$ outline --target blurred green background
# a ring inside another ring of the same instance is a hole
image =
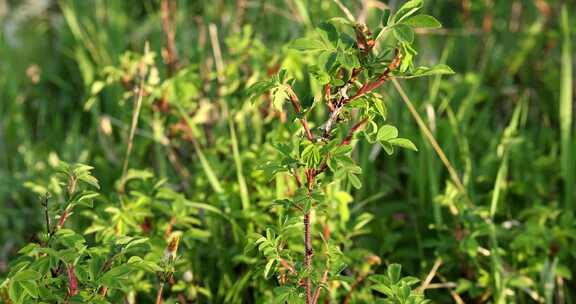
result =
[[[363,188],[353,192],[352,215],[368,210],[375,216],[370,233],[358,239],[359,244],[390,260],[402,263],[409,273],[425,275],[436,260],[442,259],[442,279],[451,284],[428,291],[440,303],[451,302],[450,290],[472,303],[486,302],[487,278],[497,262],[510,279],[507,286],[517,291],[517,302],[544,302],[549,291],[559,303],[573,303],[576,244],[576,209],[574,112],[573,79],[576,24],[575,1],[543,0],[428,0],[423,11],[440,19],[444,28],[417,32],[420,64],[447,63],[457,74],[403,83],[408,94],[462,180],[471,200],[460,199],[447,171],[390,84],[381,89],[389,107],[390,118],[419,148],[419,153],[401,152],[389,157],[368,143],[360,143],[356,156],[363,169]],[[7,273],[10,258],[42,227],[42,211],[34,185],[50,183],[51,169],[59,160],[92,164],[105,192],[113,190],[120,175],[132,110],[122,85],[114,84],[99,90],[107,67],[122,67],[127,64],[126,50],[141,53],[147,40],[160,64],[165,44],[159,1],[71,0],[0,0],[0,243],[0,278]],[[242,93],[247,80],[264,78],[279,65],[298,65],[298,59],[285,45],[326,19],[344,15],[332,0],[216,0],[176,1],[174,10],[175,46],[180,66],[189,72],[178,75],[191,83],[179,85],[181,102],[209,103],[220,95],[212,39],[219,38],[222,56],[226,65],[225,96],[230,109],[247,117],[238,130],[240,151],[258,151],[265,137],[257,126],[271,124],[250,108]],[[148,169],[176,184],[183,182],[170,154],[175,153],[194,181],[182,191],[206,201],[214,194],[204,176],[204,168],[192,147],[180,144],[171,152],[162,145],[152,101],[145,104],[134,142],[130,167]],[[222,139],[230,137],[224,122],[211,122],[208,114],[200,123],[215,126],[205,129],[208,138],[200,144],[218,179],[238,198],[233,157]],[[375,25],[383,8],[396,8],[402,1],[350,0],[341,2],[359,19]],[[260,192],[257,176],[251,173],[257,161],[254,153],[242,154],[250,192]],[[478,218],[493,213],[497,229],[497,241]],[[483,256],[486,250],[499,247],[499,261]],[[160,79],[168,77],[169,69],[158,69]],[[557,287],[550,291],[545,288],[550,282]]]

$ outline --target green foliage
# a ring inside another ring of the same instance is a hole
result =
[[[413,286],[419,282],[419,279],[412,277],[401,277],[401,265],[397,264],[392,264],[388,267],[386,275],[373,275],[369,277],[370,280],[373,284],[371,288],[387,297],[382,301],[377,301],[383,303],[406,304],[423,304],[431,302],[425,299],[422,294],[412,289]]]
[[[344,181],[358,190],[363,186],[358,175],[362,173],[362,168],[356,164],[352,157],[355,137],[361,134],[371,142],[374,137],[390,156],[396,147],[417,151],[416,147],[410,140],[398,137],[398,129],[390,124],[383,125],[387,115],[382,99],[372,92],[399,72],[399,76],[407,78],[452,73],[451,69],[444,65],[429,69],[425,67],[413,68],[414,42],[414,27],[436,27],[440,24],[431,16],[419,15],[409,18],[422,7],[421,1],[408,1],[391,17],[386,25],[377,29],[380,34],[391,29],[396,41],[385,42],[383,48],[375,50],[376,42],[366,24],[348,22],[335,19],[321,25],[308,37],[296,39],[290,47],[301,52],[303,56],[317,56],[317,63],[310,66],[310,78],[324,87],[322,97],[315,100],[309,108],[304,107],[294,89],[295,80],[287,77],[287,71],[283,69],[277,77],[253,84],[248,90],[249,97],[270,91],[273,107],[279,111],[283,110],[285,100],[289,99],[295,113],[295,118],[301,125],[303,135],[290,139],[290,144],[276,143],[278,149],[284,156],[277,161],[268,163],[264,169],[269,177],[286,172],[294,176],[298,187],[293,200],[285,199],[280,205],[294,207],[304,214],[305,244],[301,267],[291,266],[279,253],[285,251],[284,255],[291,257],[298,255],[298,251],[289,247],[283,248],[282,234],[277,237],[268,229],[265,237],[257,234],[253,241],[267,261],[264,267],[264,278],[272,272],[289,271],[293,279],[281,278],[280,283],[290,288],[284,289],[280,298],[285,300],[288,289],[296,293],[304,279],[304,302],[316,303],[318,298],[313,293],[314,286],[318,285],[316,293],[320,294],[323,283],[339,281],[339,273],[329,271],[330,266],[335,262],[332,256],[323,257],[315,255],[316,259],[321,258],[325,269],[324,275],[318,264],[312,262],[313,245],[310,220],[311,212],[318,208],[322,210],[329,204],[330,196],[326,195],[328,187]],[[402,285],[400,294],[386,294],[398,303],[421,303],[423,298],[405,294],[408,285]],[[327,114],[323,123],[308,122],[308,114],[322,104],[327,106]],[[332,242],[326,236],[323,240],[329,247]],[[310,125],[321,126],[316,130],[311,129]]]
[[[11,1],[1,6],[0,61],[0,241],[0,303],[348,303],[484,303],[572,303],[576,222],[570,203],[574,201],[573,168],[574,132],[572,115],[571,50],[574,5],[569,1],[469,1],[460,6],[453,1],[261,1]]]
[[[65,185],[67,199],[62,202],[53,202],[46,196],[44,205],[46,218],[46,232],[39,235],[40,243],[30,243],[19,251],[20,257],[14,263],[11,271],[2,286],[7,288],[10,299],[16,303],[29,303],[34,300],[61,302],[80,302],[107,303],[137,284],[133,279],[134,273],[152,273],[163,270],[154,261],[141,259],[138,254],[142,255],[149,247],[148,238],[122,236],[89,247],[84,236],[70,229],[63,228],[68,218],[74,216],[76,207],[92,209],[92,200],[100,194],[92,191],[84,190],[86,186],[99,188],[97,179],[91,175],[92,167],[80,164],[70,165],[63,163],[56,169],[60,176],[59,180]]]

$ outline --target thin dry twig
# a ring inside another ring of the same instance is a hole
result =
[[[233,32],[239,32],[243,22],[246,11],[247,5],[247,0],[236,0],[236,17],[233,26]]]
[[[353,22],[357,21],[356,20],[354,16],[347,7],[342,4],[340,0],[333,0],[346,16],[349,21]]]
[[[464,186],[461,181],[459,176],[454,167],[428,128],[425,123],[420,116],[407,95],[401,86],[396,79],[391,79],[402,100],[407,107],[413,117],[421,130],[447,169],[449,173],[452,180],[458,189],[464,196],[468,203],[471,204],[471,201]]]
[[[443,283],[434,283],[430,284],[426,287],[427,291],[429,289],[450,289],[458,287],[458,284],[454,282],[447,282]]]
[[[219,82],[224,82],[224,65],[222,55],[218,38],[218,27],[213,23],[209,23],[209,31],[210,39],[212,46],[214,56],[217,72],[217,77]]]
[[[136,130],[140,113],[144,91],[144,81],[147,73],[145,65],[144,60],[147,56],[149,51],[149,45],[148,40],[145,44],[144,53],[143,59],[141,60],[139,68],[139,85],[137,94],[135,96],[135,104],[132,116],[130,131],[129,135],[127,148],[123,164],[121,181],[120,186],[121,192],[124,192],[125,180],[129,162],[130,155],[132,150],[133,144],[134,135]]]
[[[173,75],[177,71],[178,67],[178,57],[175,45],[175,27],[174,22],[175,2],[172,0],[161,0],[161,9],[162,29],[164,33],[166,41],[166,52],[165,61],[168,68],[168,74]]]
[[[439,267],[441,266],[443,262],[441,258],[437,258],[431,270],[421,285],[418,289],[421,293],[422,292],[428,288],[432,280],[435,276],[437,272]]]
[[[163,302],[163,300],[162,295],[165,283],[163,282],[161,282],[159,286],[155,303],[158,304],[162,304]]]
[[[456,304],[465,304],[465,303],[461,297],[455,292],[451,289],[449,289],[449,291],[453,299]],[[438,274],[438,276],[442,282],[443,283],[448,283],[447,281],[442,275]]]

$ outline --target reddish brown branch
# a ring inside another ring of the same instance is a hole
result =
[[[178,59],[176,51],[175,42],[174,17],[175,5],[175,1],[165,0],[161,0],[161,9],[162,29],[164,33],[166,41],[166,45],[165,62],[168,68],[168,74],[173,75],[177,71],[178,67]]]
[[[290,274],[294,275],[297,274],[297,273],[294,267],[285,260],[286,259],[280,258],[279,260],[282,266],[287,269],[290,273]]]
[[[310,211],[308,210],[304,215],[304,228],[305,226],[304,237],[305,252],[304,263],[304,267],[306,271],[310,272],[312,265],[312,259],[313,251],[311,241],[310,216]],[[312,290],[312,285],[311,281],[310,274],[308,273],[304,283],[306,292],[306,304],[311,304],[312,299],[311,288]]]
[[[312,260],[313,252],[311,238],[311,221],[310,223],[311,214],[310,209],[307,209],[304,215],[303,224],[304,222],[304,245],[305,249],[304,266],[305,269],[308,273],[305,279],[304,284],[306,292],[306,304],[311,304],[312,298],[312,284],[310,274],[312,267]],[[316,170],[312,168],[306,170],[306,174],[308,191],[308,195],[311,195],[314,185],[316,173],[315,174]]]
[[[176,218],[174,217],[172,217],[169,222],[166,229],[165,230],[163,235],[165,239],[169,239],[168,238],[172,232],[173,228],[173,227],[176,223]]]
[[[349,131],[347,136],[343,139],[340,145],[341,146],[347,145],[351,143],[350,142],[354,134],[368,121],[368,118],[364,118],[353,126]],[[324,172],[328,167],[327,163],[325,160],[321,165],[319,169],[315,170],[314,171],[314,177],[315,177]]]
[[[327,268],[324,272],[321,280],[315,291],[313,298],[312,303],[315,304],[318,302],[321,291],[321,286],[327,282],[328,276],[328,270]]]
[[[350,144],[350,142],[352,139],[354,135],[368,120],[367,116],[366,118],[363,119],[355,124],[349,131],[347,135],[342,141],[340,145],[342,146]]]
[[[309,127],[308,123],[306,118],[301,118],[299,119],[305,131],[306,135],[307,138],[311,141],[313,141],[314,138]]]
[[[163,295],[164,284],[165,284],[164,282],[160,282],[159,289],[158,289],[155,303],[158,304],[162,304],[163,302],[162,293]]]
[[[329,83],[325,85],[324,89],[324,93],[328,108],[329,108],[330,112],[333,112],[334,110],[334,106],[332,102],[331,95],[331,87]]]
[[[401,55],[398,49],[395,50],[395,55],[392,61],[388,65],[382,74],[378,78],[378,79],[372,82],[369,82],[365,84],[351,97],[347,99],[342,102],[344,105],[355,99],[356,99],[376,89],[382,85],[386,81],[390,78],[391,72],[399,67],[401,60]]]
[[[353,293],[358,286],[360,284],[364,281],[367,275],[368,274],[364,274],[359,276],[358,276],[354,282],[351,286],[343,302],[341,303],[346,304],[348,304],[350,301]]]
[[[290,101],[297,115],[301,115],[302,113],[302,109],[301,104],[296,94],[292,88],[291,86],[287,85],[287,89]],[[299,119],[304,129],[306,136],[310,141],[314,141],[314,137],[310,129],[306,118],[302,115],[303,116]]]
[[[401,55],[398,49],[396,49],[394,58],[388,65],[382,74],[375,81],[366,83],[352,96],[347,98],[341,98],[337,103],[335,107],[330,116],[324,125],[324,129],[323,138],[330,138],[330,133],[334,125],[338,119],[340,113],[342,109],[345,105],[358,98],[376,89],[381,86],[384,82],[390,78],[391,72],[399,67],[401,60]],[[351,79],[356,78],[360,71],[361,70],[354,70]]]
[[[70,214],[69,210],[67,209],[66,209],[61,216],[58,223],[57,228],[59,229],[63,227]]]
[[[300,187],[302,186],[302,184],[300,176],[296,168],[295,170],[294,168],[293,172],[292,172],[296,182],[297,186]]]
[[[68,286],[68,291],[67,295],[69,296],[73,296],[79,293],[78,285],[78,281],[77,278],[75,274],[75,268],[73,264],[66,264],[66,268],[69,287]]]

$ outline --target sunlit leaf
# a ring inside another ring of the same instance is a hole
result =
[[[402,21],[403,24],[406,24],[414,27],[425,28],[438,28],[442,27],[441,23],[435,18],[433,16],[421,14],[422,15],[418,15],[410,17]]]

